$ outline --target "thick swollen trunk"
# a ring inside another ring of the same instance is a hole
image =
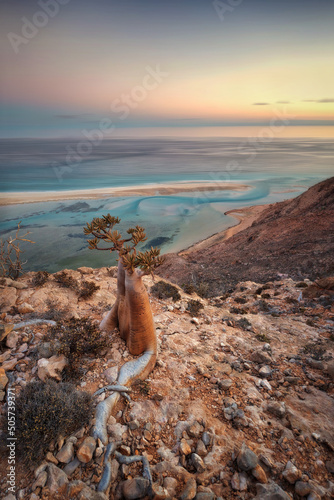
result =
[[[120,258],[118,263],[117,280],[117,296],[115,304],[106,316],[102,321],[100,325],[100,329],[112,332],[115,328],[119,328],[120,332],[122,338],[126,340],[129,330],[129,313],[127,309],[126,303],[125,282],[125,271],[121,260]]]
[[[136,355],[141,355],[140,357],[124,364],[120,371],[118,379],[119,384],[124,385],[129,385],[137,378],[145,379],[154,367],[157,355],[157,344],[155,328],[149,300],[146,289],[142,281],[143,272],[137,269],[131,274],[124,272],[124,268],[119,263],[118,274],[121,278],[125,275],[124,285],[125,293],[123,297],[120,292],[123,290],[123,280],[118,287],[118,293],[116,302],[113,308],[107,317],[100,325],[106,329],[106,325],[119,325],[122,337],[126,340],[128,348],[131,354]],[[108,419],[113,409],[119,398],[119,393],[115,392],[97,406],[96,415],[96,424],[94,430],[94,436],[106,444],[108,440],[106,429]]]

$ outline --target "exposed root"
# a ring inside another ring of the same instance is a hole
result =
[[[147,457],[143,456],[125,456],[120,453],[116,451],[115,452],[115,457],[120,464],[126,464],[126,465],[130,464],[134,462],[142,461],[143,465],[143,477],[144,477],[149,480],[150,484],[150,487],[152,487],[152,477],[150,469],[150,466]]]
[[[121,443],[119,442],[115,442],[108,444],[105,455],[104,460],[104,469],[101,480],[100,481],[97,488],[97,491],[105,493],[108,489],[110,487],[111,475],[111,465],[110,460],[111,458],[114,454],[117,448]]]
[[[93,395],[93,396],[97,396],[108,390],[109,391],[124,393],[132,391],[131,390],[131,389],[125,386],[119,385],[108,385],[96,391]]]
[[[23,328],[27,326],[29,326],[39,324],[48,324],[52,326],[56,326],[57,324],[56,322],[52,320],[40,319],[33,319],[35,320],[31,320],[25,321],[15,324],[13,329],[15,330]]]

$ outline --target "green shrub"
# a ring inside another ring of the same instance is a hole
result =
[[[163,299],[172,298],[174,302],[175,302],[181,299],[181,296],[178,290],[175,286],[164,281],[159,281],[152,286],[150,290],[152,294],[156,297],[160,299]]]
[[[33,464],[41,460],[50,447],[51,442],[56,441],[59,436],[69,435],[89,423],[92,410],[92,397],[87,393],[77,391],[72,384],[58,383],[50,380],[45,383],[40,381],[28,383],[21,391],[16,401],[16,432],[18,451],[26,463]]]

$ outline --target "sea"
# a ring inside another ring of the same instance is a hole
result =
[[[334,138],[304,137],[270,137],[263,135],[250,137],[186,137],[182,136],[120,137],[105,139],[101,142],[81,139],[46,138],[12,139],[0,140],[0,169],[1,181],[0,194],[6,192],[29,192],[68,191],[109,187],[160,184],[181,181],[204,181],[217,182],[217,188],[213,191],[179,193],[172,195],[160,195],[158,188],[154,196],[131,196],[68,200],[0,206],[0,236],[3,242],[14,235],[20,221],[22,235],[29,231],[28,237],[35,243],[21,242],[24,271],[41,270],[56,272],[65,268],[75,269],[81,266],[102,267],[116,264],[115,253],[90,251],[82,228],[94,218],[109,213],[121,218],[120,231],[139,225],[145,227],[147,238],[141,249],[159,246],[163,253],[180,251],[203,239],[234,225],[237,221],[224,212],[248,206],[273,203],[296,197],[312,185],[334,175]],[[235,183],[247,184],[250,189],[237,191],[232,188]],[[218,184],[221,180],[231,185],[232,189],[220,190]]]

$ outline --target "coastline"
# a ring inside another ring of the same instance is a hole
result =
[[[214,234],[196,243],[181,251],[177,252],[179,256],[185,256],[191,253],[208,248],[217,243],[227,240],[241,231],[249,227],[259,216],[264,210],[270,206],[270,203],[262,205],[255,205],[253,206],[230,210],[223,213],[235,218],[238,222],[234,225],[220,232]]]
[[[242,191],[250,189],[250,186],[246,184],[224,181],[179,181],[177,182],[146,184],[139,186],[123,186],[104,188],[87,189],[64,191],[26,192],[6,192],[0,193],[0,206],[19,204],[67,200],[92,199],[96,199],[112,197],[149,196],[165,196],[180,193],[184,193],[227,190]]]

